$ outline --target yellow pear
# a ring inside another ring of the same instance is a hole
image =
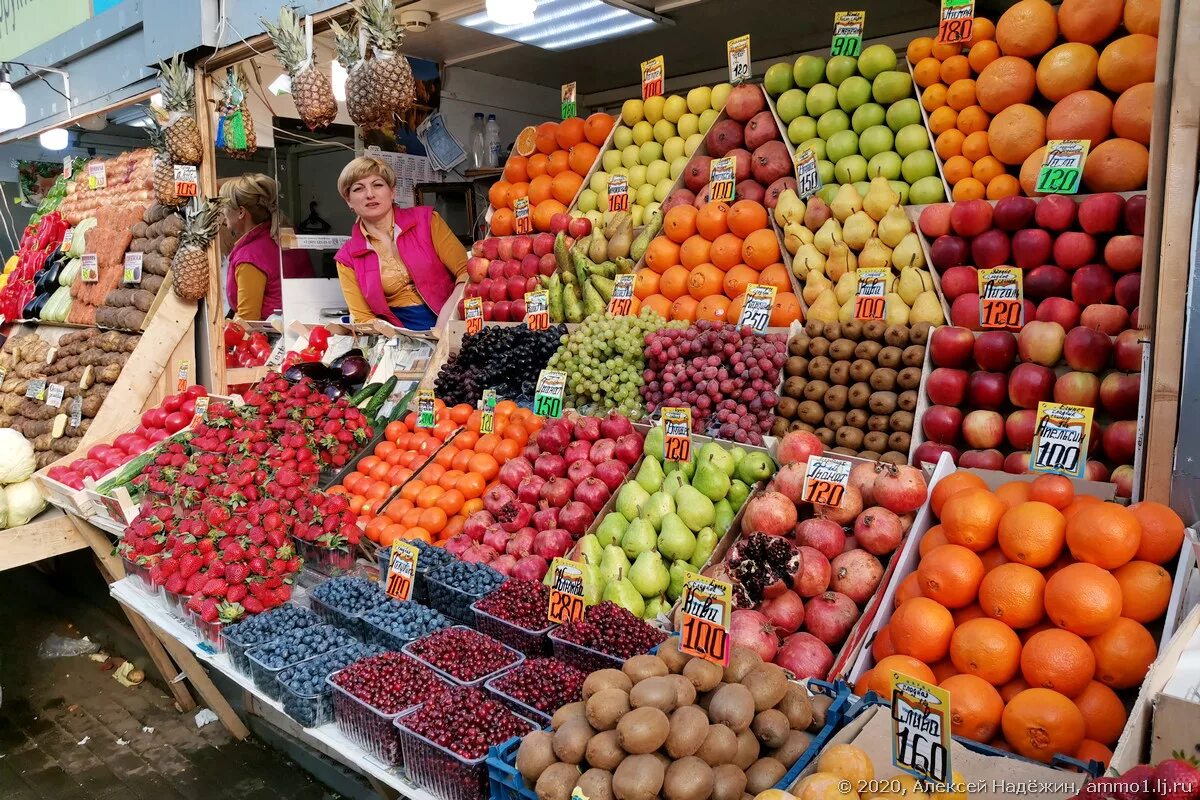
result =
[[[926,322],[936,326],[944,324],[945,320],[941,304],[933,291],[925,291],[920,293],[912,305],[909,319],[911,323]]]
[[[816,233],[814,237],[814,243],[819,251],[828,257],[833,243],[843,241],[841,224],[835,217],[829,217]]]
[[[843,224],[843,241],[856,251],[861,251],[869,239],[876,235],[876,226],[875,221],[863,211],[857,211],[848,218]]]
[[[907,304],[912,305],[925,288],[919,270],[911,267],[906,267],[901,270],[898,281],[897,292]]]
[[[847,323],[855,320],[855,312],[856,302],[853,295],[839,307],[838,320],[841,323]]]
[[[835,287],[835,295],[839,303],[845,303],[848,299],[852,299],[857,294],[858,278],[856,271],[848,271],[839,278]]]
[[[867,242],[858,256],[858,266],[865,268],[890,268],[892,264],[892,250],[876,237],[872,237]]]
[[[908,324],[910,317],[910,310],[908,305],[904,301],[899,294],[890,292],[885,295],[885,303],[884,322],[889,325],[904,325]]]
[[[784,190],[779,196],[774,211],[774,219],[779,226],[783,227],[791,223],[802,223],[806,209],[804,201],[799,198],[795,191],[789,188]]]
[[[826,258],[813,243],[800,245],[794,255],[792,263],[792,271],[795,276],[802,279],[814,271],[823,276],[826,268]]]
[[[880,221],[889,210],[900,203],[900,197],[892,188],[887,178],[879,176],[871,180],[869,188],[862,202],[863,209],[876,221]]]
[[[838,281],[846,271],[852,271],[857,268],[858,262],[854,253],[843,241],[837,241],[828,254],[825,266],[825,273],[831,280]]]
[[[829,206],[835,218],[844,223],[853,213],[862,209],[862,198],[852,184],[843,184]]]
[[[926,264],[923,250],[916,231],[906,234],[896,246],[892,254],[892,262],[896,268],[912,267],[923,268]]]
[[[802,245],[812,243],[814,239],[814,234],[801,224],[797,223],[790,223],[783,228],[784,240],[784,245],[788,252],[794,255]]]
[[[833,286],[832,282],[821,272],[815,269],[813,269],[808,272],[802,294],[805,303],[811,306],[822,293]]]
[[[897,205],[890,208],[878,224],[878,236],[887,246],[895,248],[906,235],[914,230],[911,222],[901,206]]]
[[[838,321],[838,306],[832,289],[825,289],[809,307],[807,316],[808,320],[816,320],[824,322],[833,322]]]

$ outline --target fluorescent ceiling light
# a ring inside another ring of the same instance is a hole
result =
[[[53,128],[42,133],[39,138],[40,145],[48,150],[55,151],[63,150],[67,147],[69,139],[67,130],[60,128]]]
[[[278,96],[284,94],[289,94],[291,90],[290,76],[286,73],[282,73],[269,85],[268,89],[272,94]]]
[[[343,103],[346,99],[346,90],[347,72],[340,62],[335,59],[331,61],[331,78],[332,90],[335,100]]]
[[[505,26],[519,25],[532,23],[534,19],[536,6],[536,0],[486,0],[486,14],[490,21],[498,25]]]
[[[486,12],[480,12],[455,20],[457,24],[497,36],[548,50],[568,50],[647,30],[668,22],[663,18],[616,0],[537,0],[535,13],[531,22],[507,25],[499,24],[489,17],[493,7],[502,0],[488,0]],[[506,5],[519,5],[530,0],[507,0]]]

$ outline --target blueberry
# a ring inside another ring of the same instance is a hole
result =
[[[360,660],[384,652],[383,648],[373,645],[357,643],[350,646],[302,663],[286,670],[278,676],[278,682],[291,691],[283,693],[283,707],[285,712],[306,727],[314,727],[330,721],[333,715],[331,690],[326,681],[328,675]]]
[[[313,596],[326,605],[350,617],[355,617],[374,607],[388,598],[379,584],[362,578],[348,577],[337,577],[329,580],[317,586],[313,591]]]
[[[354,643],[355,639],[341,629],[327,624],[292,631],[272,641],[254,648],[248,655],[262,666],[270,670],[275,670]]]
[[[290,630],[309,627],[320,624],[321,620],[310,610],[295,605],[283,605],[225,629],[225,635],[239,645],[246,647],[251,647],[271,640]]]

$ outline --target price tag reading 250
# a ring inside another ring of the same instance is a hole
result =
[[[681,609],[682,613],[680,651],[725,666],[729,663],[730,648],[729,629],[730,623],[732,588],[728,583],[694,573],[688,573],[681,597]]]
[[[739,327],[749,325],[756,333],[763,334],[769,326],[776,295],[776,286],[770,285],[753,283],[748,285],[744,297],[743,307],[738,320]]]
[[[814,456],[808,459],[802,492],[802,501],[810,503],[840,508],[848,485],[851,462],[833,458]]]
[[[556,624],[575,622],[583,618],[585,607],[585,578],[580,564],[556,556],[550,568],[551,579],[548,612],[549,621]]]
[[[386,594],[399,601],[406,601],[411,598],[419,552],[415,546],[404,542],[396,541],[392,544],[385,585]]]
[[[684,462],[690,461],[691,408],[687,407],[664,407],[661,412],[664,437],[664,459],[669,461]]]
[[[463,304],[464,315],[466,323],[466,334],[471,335],[478,334],[482,329],[483,325],[482,302],[482,298],[477,296],[464,299]]]
[[[540,372],[535,391],[534,406],[534,413],[539,416],[551,418],[558,418],[562,416],[566,374],[561,371],[544,369]]]

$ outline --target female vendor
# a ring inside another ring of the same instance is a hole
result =
[[[362,322],[377,318],[410,330],[423,331],[434,327],[457,282],[466,281],[467,251],[440,216],[427,206],[403,209],[394,204],[395,175],[388,165],[371,158],[359,157],[350,162],[342,171],[338,180],[339,193],[358,218],[352,229],[350,239],[336,254],[339,278],[353,321]]]

